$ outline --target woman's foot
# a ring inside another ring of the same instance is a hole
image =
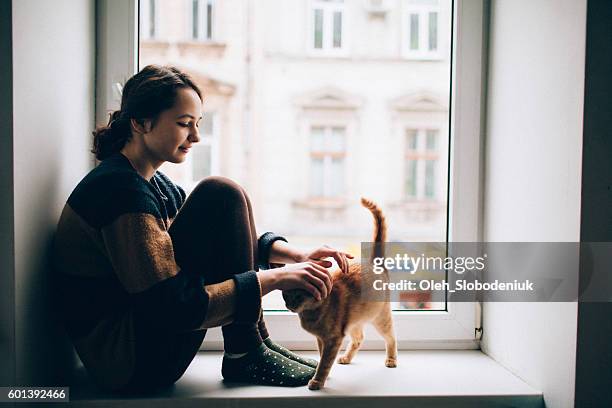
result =
[[[286,348],[272,341],[270,337],[269,337],[264,340],[264,344],[270,349],[288,358],[301,364],[306,365],[312,368],[316,368],[319,363],[315,360],[311,359],[302,357],[292,352]]]
[[[288,358],[274,351],[269,349],[262,343],[258,348],[241,357],[235,358],[224,356],[222,366],[222,375],[226,381],[237,382],[242,382],[265,385],[288,386],[299,386],[306,385],[313,376],[315,371],[313,368],[299,363]]]

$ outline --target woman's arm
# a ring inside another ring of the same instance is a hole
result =
[[[314,250],[310,251],[301,251],[284,241],[278,240],[273,242],[270,252],[270,263],[279,264],[284,264],[311,261],[318,261],[330,257],[334,258],[338,265],[344,273],[348,272],[349,259],[354,259],[352,255],[335,249],[325,245]],[[323,261],[322,266],[329,267],[332,265],[330,261]]]
[[[270,252],[269,261],[270,263],[279,264],[284,264],[304,262],[307,259],[304,252],[297,249],[286,242],[281,240],[275,240],[272,245]]]

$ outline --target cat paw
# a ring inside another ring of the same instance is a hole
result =
[[[397,367],[396,359],[387,358],[385,362],[385,366],[389,368],[393,368]]]
[[[308,388],[311,390],[319,390],[322,388],[323,388],[324,383],[321,381],[313,379],[311,379],[308,384]]]
[[[343,356],[339,357],[337,361],[338,361],[339,364],[350,364],[351,360],[346,356]]]

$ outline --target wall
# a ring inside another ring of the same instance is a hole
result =
[[[612,118],[609,113],[612,102],[612,79],[610,75],[612,71],[612,27],[612,3],[608,0],[588,0],[585,89],[583,169],[581,231],[581,242],[612,242],[612,160]],[[599,406],[612,406],[612,393],[609,388],[612,383],[612,347],[610,343],[612,336],[612,281],[609,277],[609,269],[603,268],[597,272],[602,276],[608,276],[607,282],[600,279],[598,287],[601,292],[608,295],[608,303],[580,303],[578,310],[578,329],[576,367],[576,407]],[[584,257],[580,274],[583,282],[589,275],[589,257]]]
[[[493,0],[491,4],[490,37],[484,202],[485,214],[483,235],[486,241],[546,241],[577,242],[580,237],[580,203],[583,95],[586,10],[586,0]],[[574,400],[576,330],[577,303],[525,304],[490,303],[485,305],[483,317],[484,335],[482,346],[485,352],[534,387],[542,390],[548,407],[571,407]]]
[[[11,385],[15,374],[14,358],[15,345],[14,332],[14,273],[14,258],[13,253],[14,222],[13,197],[11,193],[13,189],[13,144],[12,121],[13,115],[12,108],[13,104],[12,79],[12,68],[11,1],[0,1],[0,61],[4,62],[0,66],[0,362],[0,386]]]
[[[56,322],[50,307],[50,284],[47,258],[51,237],[63,206],[71,190],[93,164],[88,153],[91,132],[94,121],[95,6],[94,0],[60,0],[54,1],[14,0],[12,4],[13,64],[13,153],[14,189],[3,187],[2,198],[7,191],[14,203],[14,268],[9,271],[14,277],[15,284],[14,323],[15,361],[16,369],[14,383],[21,385],[31,384],[48,385],[63,382],[62,376],[69,372],[72,351]]]

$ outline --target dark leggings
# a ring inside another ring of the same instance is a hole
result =
[[[173,243],[176,261],[180,267],[194,271],[201,271],[207,285],[231,279],[235,274],[257,269],[258,241],[250,199],[242,187],[228,178],[220,177],[209,177],[199,183],[190,195],[177,215],[169,230]],[[232,353],[244,353],[259,345],[268,335],[262,315],[256,325],[240,324],[232,324],[222,327],[225,351]]]
[[[177,264],[182,268],[193,271],[201,271],[207,285],[231,279],[235,274],[256,269],[258,249],[258,243],[250,200],[242,187],[229,179],[221,177],[209,177],[199,183],[186,200],[169,229],[173,244]],[[127,389],[141,391],[172,384],[182,376],[197,352],[205,335],[206,329],[182,333],[160,333],[155,338],[137,339],[136,362],[136,371],[134,379]],[[244,353],[257,347],[268,335],[261,313],[259,322],[251,324],[230,324],[222,327],[225,351],[232,353]]]

